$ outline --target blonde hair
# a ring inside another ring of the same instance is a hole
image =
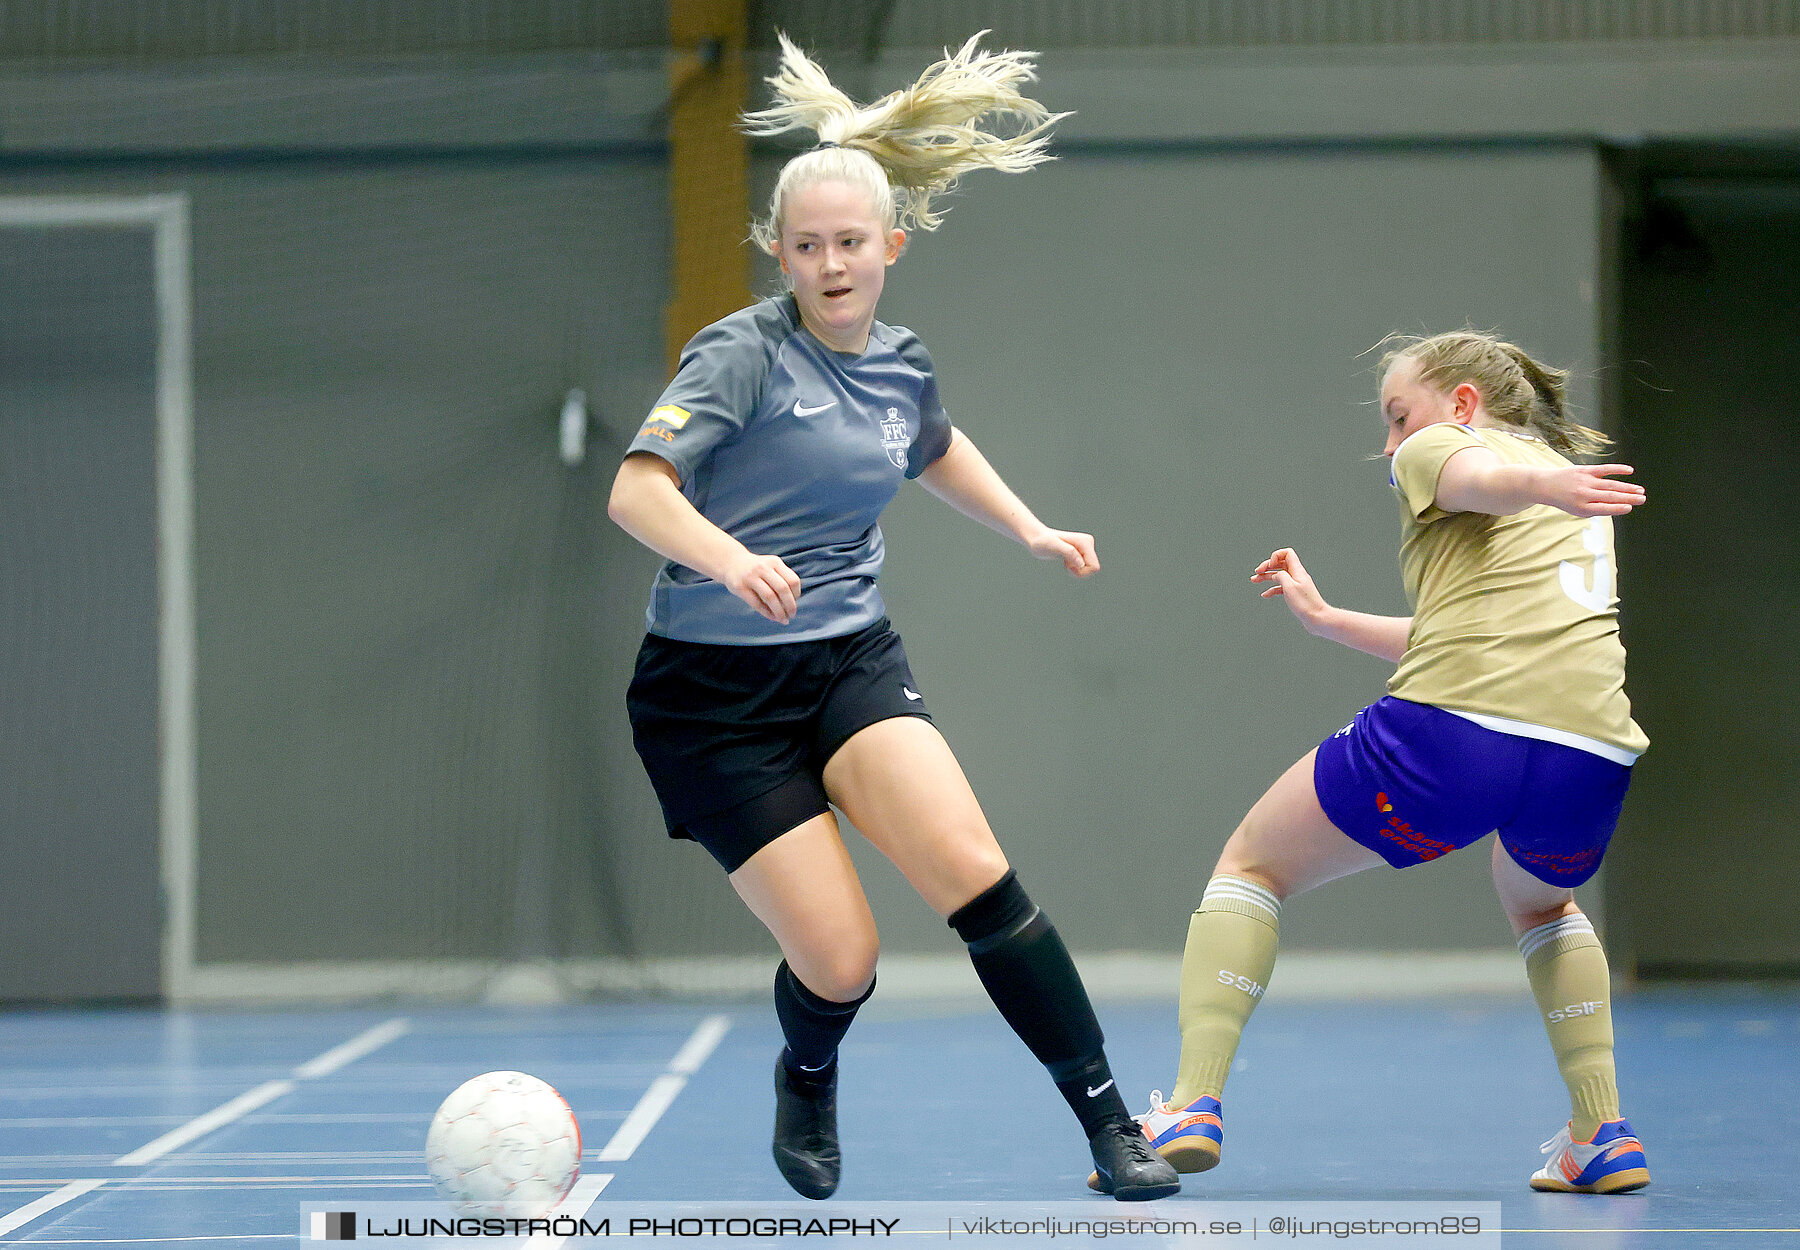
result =
[[[1034,52],[977,50],[983,31],[924,71],[913,85],[862,108],[832,83],[822,68],[782,33],[779,69],[768,80],[776,101],[768,108],[742,115],[739,126],[749,135],[772,136],[795,130],[812,130],[822,146],[788,160],[778,179],[766,218],[752,223],[752,238],[767,251],[774,251],[791,197],[801,189],[825,181],[842,181],[867,191],[884,228],[935,229],[942,218],[932,199],[952,190],[963,173],[982,167],[1017,173],[1054,158],[1047,153],[1048,129],[1069,113],[1051,114],[1042,104],[1019,93],[1020,86],[1036,80]],[[982,129],[980,123],[990,115],[1017,122],[1015,133],[1000,135]]]
[[[1542,364],[1513,343],[1502,341],[1497,335],[1468,329],[1429,336],[1390,335],[1378,345],[1391,347],[1381,358],[1379,372],[1384,379],[1394,363],[1403,358],[1417,361],[1419,381],[1445,395],[1466,381],[1478,390],[1488,414],[1498,421],[1530,432],[1564,454],[1593,454],[1604,450],[1613,441],[1600,431],[1578,423],[1569,415],[1566,396],[1567,371]]]

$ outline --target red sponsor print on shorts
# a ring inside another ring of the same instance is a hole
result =
[[[1585,869],[1599,860],[1602,853],[1597,847],[1565,854],[1555,854],[1508,849],[1520,861],[1543,865],[1551,870],[1565,873]]]
[[[1441,842],[1420,833],[1394,811],[1393,804],[1384,792],[1377,792],[1376,803],[1378,810],[1388,815],[1384,827],[1379,830],[1379,835],[1427,861],[1439,857],[1456,849],[1453,845]]]

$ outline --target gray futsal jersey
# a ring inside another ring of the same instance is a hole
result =
[[[757,554],[778,555],[803,582],[796,617],[786,626],[767,620],[717,582],[670,561],[656,575],[645,620],[649,632],[674,639],[719,644],[762,645],[836,637],[857,631],[886,614],[876,583],[885,552],[878,518],[905,478],[914,478],[947,450],[953,428],[940,403],[932,362],[916,334],[874,322],[866,350],[858,357],[832,351],[802,327],[794,299],[788,295],[762,301],[706,327],[686,345],[676,375],[628,449],[656,454],[677,469],[684,494],[704,516]]]

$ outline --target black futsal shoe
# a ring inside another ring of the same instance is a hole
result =
[[[1173,1166],[1154,1150],[1137,1121],[1127,1120],[1107,1122],[1090,1137],[1089,1142],[1098,1182],[1094,1187],[1120,1201],[1147,1201],[1174,1195],[1180,1188],[1179,1178]]]
[[[776,1165],[792,1188],[806,1198],[820,1200],[830,1197],[838,1187],[841,1169],[836,1112],[837,1067],[833,1064],[828,1078],[817,1085],[792,1081],[782,1056],[778,1056],[774,1075],[776,1107],[772,1152]]]

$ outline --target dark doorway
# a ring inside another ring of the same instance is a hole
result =
[[[1800,426],[1800,153],[1674,148],[1635,154],[1621,166],[1620,319],[1613,383],[1623,456],[1649,491],[1649,505],[1618,528],[1633,709],[1654,743],[1638,769],[1616,853],[1608,857],[1607,909],[1618,966],[1644,977],[1795,975],[1800,972],[1800,756],[1800,485],[1795,476]]]

